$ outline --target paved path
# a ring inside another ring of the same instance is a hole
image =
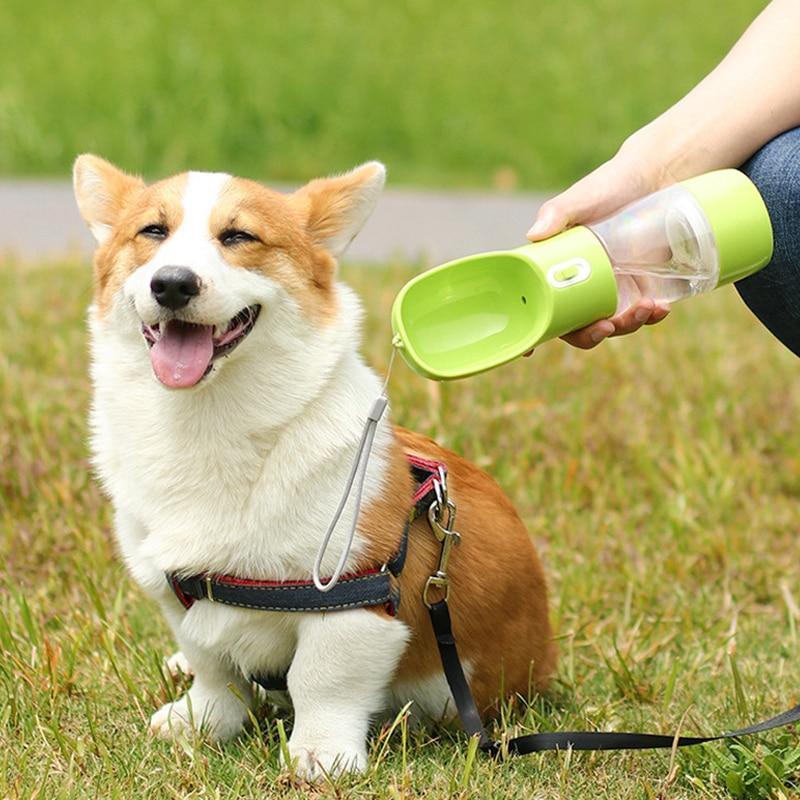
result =
[[[524,244],[524,235],[543,199],[542,195],[433,191],[389,188],[385,192],[374,214],[348,251],[347,261],[376,262],[390,259],[419,260],[433,264],[471,253]],[[70,185],[62,182],[35,180],[0,180],[0,253],[11,254],[24,260],[52,259],[68,255],[88,256],[93,248],[93,241],[77,212]]]

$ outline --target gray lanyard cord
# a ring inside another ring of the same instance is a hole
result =
[[[314,585],[321,592],[331,591],[338,582],[344,570],[353,542],[361,508],[363,491],[367,469],[373,446],[377,427],[386,409],[388,402],[386,390],[397,350],[393,348],[383,385],[367,416],[353,463],[340,501],[317,553],[312,573]],[[334,571],[327,583],[323,583],[320,574],[322,562],[333,534],[340,520],[355,483],[356,487],[355,496],[355,505],[352,522],[347,537],[346,542]]]

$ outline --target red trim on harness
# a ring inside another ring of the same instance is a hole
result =
[[[226,575],[211,574],[210,577],[213,582],[223,584],[231,585],[263,587],[267,588],[271,587],[288,586],[312,586],[315,582],[308,580],[292,580],[278,581],[249,579]],[[379,573],[381,569],[375,568],[371,568],[358,572],[345,574],[340,577],[340,582],[359,578]]]
[[[407,453],[405,455],[410,464],[414,466],[426,469],[433,473],[437,472],[440,466],[444,468],[445,464],[442,462]]]
[[[195,602],[193,598],[187,597],[180,587],[177,577],[173,576],[171,580],[171,584],[173,591],[181,604],[188,610],[193,604]]]
[[[446,465],[442,462],[407,453],[406,458],[412,466],[426,470],[431,473],[417,489],[412,498],[412,503],[415,504],[433,489],[434,480],[438,477],[439,469],[443,469],[445,473],[447,472]]]

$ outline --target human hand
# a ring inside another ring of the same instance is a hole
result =
[[[639,144],[636,135],[627,141],[616,155],[562,193],[544,203],[527,235],[529,240],[536,241],[550,237],[571,226],[597,221],[610,215],[629,203],[675,181],[663,166]],[[568,343],[579,348],[590,349],[607,337],[632,333],[644,325],[654,324],[664,319],[670,311],[667,304],[657,303],[651,298],[641,298],[622,313],[609,319],[604,319],[561,337]]]

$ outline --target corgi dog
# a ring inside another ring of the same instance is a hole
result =
[[[89,311],[93,397],[90,418],[93,465],[114,507],[117,545],[133,578],[159,605],[195,678],[186,695],[152,714],[150,732],[169,737],[196,726],[218,741],[234,737],[245,727],[255,690],[250,676],[284,673],[295,717],[288,749],[298,775],[312,780],[330,772],[366,769],[369,721],[411,703],[411,713],[422,718],[446,718],[455,712],[422,596],[427,577],[436,570],[440,547],[423,517],[411,525],[405,567],[397,580],[403,598],[394,617],[383,606],[320,612],[250,610],[201,599],[187,609],[167,583],[166,574],[237,576],[248,580],[306,581],[349,474],[364,422],[383,382],[359,355],[360,303],[352,291],[337,279],[337,261],[373,210],[385,180],[385,167],[373,161],[340,176],[314,180],[293,193],[279,193],[253,181],[218,173],[189,172],[149,184],[88,153],[74,163],[74,188],[78,207],[98,243],[94,260],[94,299]],[[556,662],[543,572],[530,538],[510,501],[487,473],[421,435],[393,426],[387,412],[378,425],[363,491],[363,504],[345,571],[353,573],[386,563],[399,546],[414,493],[408,454],[446,463],[450,496],[457,502],[461,543],[452,551],[450,609],[464,667],[479,708],[491,715],[501,696],[544,689]],[[352,502],[345,510],[322,563],[322,577],[333,573],[353,518]]]

